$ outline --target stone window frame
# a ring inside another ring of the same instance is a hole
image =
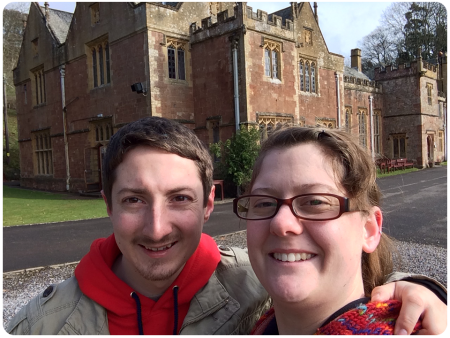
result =
[[[426,83],[427,94],[428,104],[428,105],[432,105],[432,98],[433,84],[429,83]]]
[[[104,144],[108,143],[110,139],[114,133],[113,127],[112,118],[111,118],[100,121],[91,121],[92,124],[95,131],[95,142]]]
[[[368,132],[367,134],[367,109],[365,108],[359,108],[357,113],[358,119],[358,128],[359,140],[359,144],[364,147],[367,148],[368,144],[367,139]]]
[[[438,117],[441,118],[442,118],[443,114],[443,112],[444,102],[440,101],[438,103]]]
[[[100,17],[99,2],[98,2],[89,6],[90,8],[91,21],[91,25],[94,26],[99,23],[100,23]]]
[[[438,130],[438,150],[439,152],[443,152],[444,150],[444,131],[442,130]]]
[[[264,76],[272,79],[282,81],[281,70],[281,65],[282,59],[281,61],[282,43],[272,40],[263,37],[262,40],[263,58],[264,72]]]
[[[400,158],[406,158],[406,154],[407,144],[406,140],[407,138],[405,133],[399,133],[395,134],[391,134],[390,137],[392,140],[392,149],[391,147],[392,153],[392,157],[393,159]],[[397,147],[397,151],[396,153],[396,149]]]
[[[170,37],[166,37],[166,44],[165,42],[167,57],[167,64],[166,62],[167,70],[167,76],[170,81],[174,81],[187,82],[187,66],[186,68],[187,63],[188,41]],[[174,57],[173,64],[174,68],[173,77],[171,77],[171,61],[169,53],[169,50],[174,50]],[[181,77],[180,66],[180,52],[182,52],[183,57],[182,62],[184,70],[182,73],[183,74]]]
[[[351,130],[352,116],[352,107],[348,106],[346,107],[345,108],[345,131],[350,134],[351,134]]]
[[[32,100],[33,106],[38,106],[46,104],[46,85],[45,78],[44,65],[41,65],[31,70],[31,76],[32,91],[35,95],[32,95]]]
[[[373,121],[374,125],[373,127],[374,133],[373,137],[374,141],[373,148],[374,146],[374,152],[380,154],[382,153],[382,144],[381,139],[382,129],[382,125],[381,110],[376,109],[373,113]]]
[[[324,127],[330,129],[335,129],[336,127],[336,120],[335,118],[321,117],[316,117],[316,127],[318,128],[322,128]]]
[[[111,83],[111,52],[109,44],[108,36],[104,36],[86,45],[86,49],[88,69],[89,89],[93,89],[106,86]]]
[[[269,113],[257,113],[257,120],[258,126],[260,133],[260,141],[262,142],[267,139],[268,136],[275,130],[280,127],[284,125],[292,126],[294,122],[294,118],[292,114]]]
[[[34,157],[33,155],[34,173],[35,175],[46,176],[53,176],[53,166],[52,147],[51,142],[50,129],[40,130],[41,131],[32,132],[32,142]]]
[[[317,61],[311,58],[309,58],[299,55],[299,60],[298,64],[299,68],[299,86],[300,92],[307,93],[311,93],[318,94],[318,70]]]

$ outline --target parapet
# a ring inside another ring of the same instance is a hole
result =
[[[221,12],[217,13],[217,16],[212,16],[205,18],[201,20],[201,26],[197,26],[197,22],[191,23],[190,28],[190,34],[192,35],[197,34],[204,31],[216,28],[220,25],[235,20],[237,17],[238,6],[235,6],[233,16],[229,16],[228,8]]]
[[[375,80],[383,80],[405,76],[409,76],[411,75],[418,74],[432,78],[437,78],[438,74],[438,66],[421,60],[414,60],[409,63],[399,64],[398,65],[392,64],[385,67],[378,67],[374,69],[375,75]]]
[[[250,19],[267,24],[267,25],[280,28],[285,30],[292,31],[294,30],[294,25],[292,20],[285,18],[283,23],[283,17],[275,14],[269,14],[266,12],[258,9],[254,13],[251,6],[246,6],[246,15],[248,19]],[[286,8],[286,10],[290,11],[290,8]],[[275,13],[279,13],[283,11],[279,11]]]

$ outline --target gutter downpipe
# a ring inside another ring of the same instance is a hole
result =
[[[68,147],[68,143],[66,127],[66,122],[67,118],[66,117],[65,94],[65,84],[64,80],[65,76],[65,65],[60,66],[61,82],[61,93],[62,105],[63,127],[64,149],[65,154],[66,170],[66,191],[69,191],[70,185],[70,171],[69,162]]]
[[[372,107],[373,101],[373,96],[369,96],[369,105],[370,123],[370,130],[371,136],[370,134],[371,149],[371,153],[373,161],[375,159],[374,146],[374,133],[373,114],[373,105]]]
[[[238,78],[238,74],[237,53],[237,48],[238,40],[233,40],[232,44],[233,66],[234,91],[234,95],[235,117],[235,127],[237,132],[239,129],[240,122],[239,101],[239,97]]]
[[[341,122],[340,105],[340,99],[339,82],[339,76],[337,72],[335,72],[336,89],[337,97],[337,111],[338,129],[342,128],[341,127]]]

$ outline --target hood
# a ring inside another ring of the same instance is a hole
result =
[[[150,334],[173,334],[175,317],[177,319],[177,334],[189,309],[189,304],[196,293],[206,284],[216,268],[220,260],[220,254],[214,240],[206,234],[202,234],[199,245],[194,253],[186,263],[181,273],[158,300],[154,301],[136,292],[129,286],[115,275],[111,269],[114,262],[121,253],[116,243],[114,234],[107,238],[97,239],[92,243],[89,253],[83,257],[75,270],[75,276],[84,295],[90,298],[105,308],[107,312],[109,329],[111,334],[137,334],[141,333]],[[178,285],[178,295],[173,289],[174,285]],[[178,305],[174,305],[174,295],[176,300]],[[137,294],[138,300],[135,299]]]

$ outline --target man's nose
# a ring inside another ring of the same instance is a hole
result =
[[[155,203],[150,206],[145,214],[143,234],[148,237],[155,241],[159,241],[160,240],[172,232],[172,227],[168,217],[168,213],[165,207],[159,203]]]

